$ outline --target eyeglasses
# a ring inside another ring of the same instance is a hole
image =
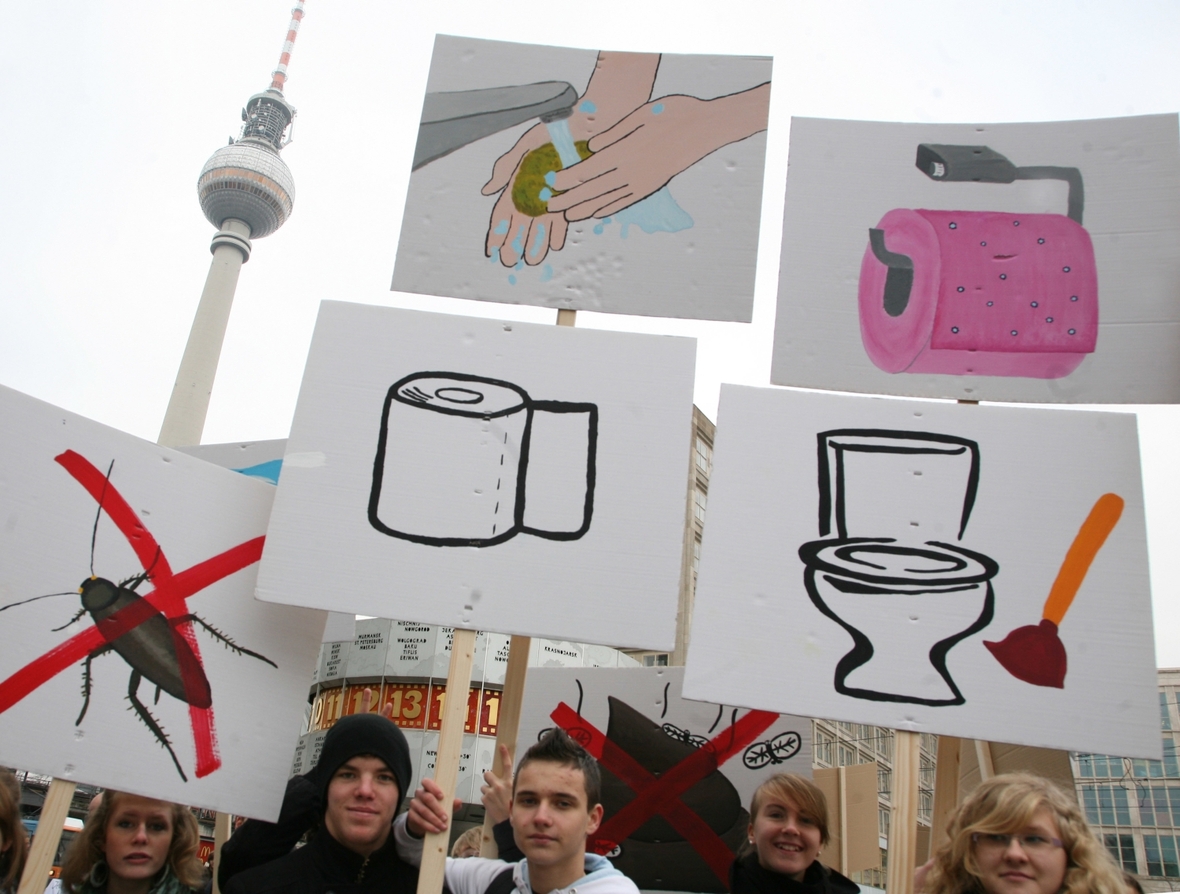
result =
[[[1055,848],[1063,848],[1064,844],[1060,839],[1056,838],[1033,834],[1029,835],[1020,835],[997,833],[985,833],[978,832],[972,833],[971,840],[980,850],[992,852],[1004,851],[1009,848],[1014,838],[1026,853],[1046,853]]]

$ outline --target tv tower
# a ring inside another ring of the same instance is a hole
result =
[[[282,96],[289,60],[304,12],[304,0],[296,0],[278,65],[267,90],[251,96],[242,112],[243,125],[239,139],[216,151],[203,166],[197,185],[199,201],[207,219],[217,228],[210,247],[213,257],[157,443],[174,447],[199,445],[241,266],[249,259],[252,248],[251,238],[262,238],[278,230],[291,214],[294,200],[294,179],[279,153],[290,141],[289,131],[297,110]]]

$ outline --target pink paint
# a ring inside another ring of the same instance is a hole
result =
[[[1097,273],[1090,236],[1080,224],[1062,215],[994,212],[893,209],[878,224],[889,252],[907,256],[913,261],[913,281],[907,306],[897,317],[884,311],[883,296],[888,267],[866,247],[860,274],[859,301],[862,341],[873,364],[888,372],[1059,378],[1071,373],[1096,346],[1098,321]]]

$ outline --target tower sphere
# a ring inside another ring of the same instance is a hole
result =
[[[278,153],[264,144],[252,141],[242,141],[221,148],[212,155],[203,167],[198,182],[199,199],[204,214],[214,226],[221,227],[223,221],[229,218],[241,219],[250,226],[252,239],[263,237],[278,230],[292,213],[294,197],[294,179],[289,169]]]
[[[295,193],[293,176],[279,154],[284,133],[294,115],[294,110],[274,88],[251,97],[245,112],[246,121],[241,139],[216,151],[205,164],[198,179],[199,201],[207,219],[219,229],[225,219],[233,218],[244,221],[251,229],[251,238],[259,238],[273,233],[285,222],[292,212]]]

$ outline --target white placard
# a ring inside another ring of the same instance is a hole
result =
[[[1159,758],[1160,748],[1148,568],[1135,415],[977,406],[724,386],[685,686],[686,695],[887,727],[1054,748]]]
[[[481,671],[481,680],[488,684],[502,686],[505,680],[511,637],[505,634],[481,632],[477,640],[477,649],[475,660]]]
[[[1180,142],[1176,114],[1130,118],[1007,124],[909,124],[803,119],[792,122],[772,383],[838,390],[968,399],[1040,402],[1174,403],[1180,401]]]
[[[0,751],[3,762],[52,776],[270,820],[277,816],[325,620],[325,614],[258,603],[252,598],[254,574],[275,490],[270,486],[95,423],[5,388],[0,388],[0,449],[6,524],[0,532]]]
[[[445,625],[641,648],[670,648],[673,644],[680,571],[685,494],[684,453],[691,421],[694,341],[687,339],[525,324],[324,302],[316,325],[259,578],[258,598]]]
[[[644,890],[726,892],[729,864],[747,835],[748,807],[755,788],[771,773],[784,771],[811,776],[811,722],[807,719],[682,699],[683,667],[614,669],[600,668],[531,670],[527,679],[519,732],[517,760],[544,730],[559,725],[598,757],[603,779],[604,822],[588,848],[605,854]],[[671,804],[665,804],[660,779],[677,779],[680,772],[696,780]],[[629,824],[619,812],[630,804],[629,812],[644,804]]]
[[[435,42],[392,285],[397,290],[511,303],[652,316],[749,321],[752,313],[771,72],[770,57],[613,53],[438,35]],[[597,156],[571,167],[587,141]],[[564,136],[568,158],[564,169],[554,146]],[[537,116],[565,107],[547,127]],[[553,212],[560,201],[575,201],[579,207]],[[493,166],[503,175],[492,185]],[[621,121],[612,138],[604,133]]]

